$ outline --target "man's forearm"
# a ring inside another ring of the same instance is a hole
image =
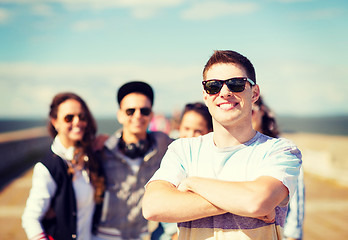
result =
[[[182,222],[189,221],[211,216],[222,214],[226,212],[212,204],[201,196],[192,192],[181,192],[173,185],[165,181],[155,181],[148,184],[143,200],[143,214],[146,219],[154,221],[167,222]]]
[[[180,191],[191,191],[196,193],[206,199],[213,204],[227,212],[243,216],[259,218],[261,216],[269,215],[274,209],[288,194],[286,187],[279,181],[270,177],[261,177],[255,181],[243,182],[231,182],[205,178],[191,177],[182,182],[179,187]]]

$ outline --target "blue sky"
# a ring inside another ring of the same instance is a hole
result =
[[[126,82],[132,80],[142,80],[151,84],[155,91],[155,103],[154,108],[157,113],[169,114],[176,110],[181,110],[186,102],[202,101],[201,73],[204,65],[215,49],[229,49],[238,51],[250,59],[256,70],[258,82],[267,104],[279,115],[311,116],[324,115],[348,115],[348,2],[344,0],[252,0],[248,1],[208,0],[19,0],[0,0],[0,117],[46,117],[50,101],[55,94],[61,91],[74,91],[85,99],[96,117],[114,116],[117,109],[115,98],[116,89]]]

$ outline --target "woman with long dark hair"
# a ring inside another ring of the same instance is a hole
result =
[[[98,159],[94,153],[92,147],[97,129],[95,121],[86,104],[78,95],[68,92],[58,94],[54,97],[50,106],[48,129],[53,139],[50,151],[42,160],[35,165],[33,173],[33,179],[32,186],[22,218],[22,225],[27,235],[28,239],[43,239],[66,240],[70,239],[87,240],[91,239],[92,233],[93,217],[95,205],[101,203],[104,186],[104,181]]]

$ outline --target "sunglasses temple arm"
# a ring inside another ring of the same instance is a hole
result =
[[[250,84],[251,82],[251,85],[256,85],[254,81],[248,78],[247,79],[247,80]]]

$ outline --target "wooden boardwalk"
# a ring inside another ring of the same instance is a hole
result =
[[[304,240],[340,240],[348,239],[348,187],[341,186],[334,182],[330,181],[305,173],[306,197],[306,205],[304,231]],[[21,225],[21,217],[29,191],[31,184],[32,168],[11,183],[0,192],[0,240],[20,240],[27,239]]]

